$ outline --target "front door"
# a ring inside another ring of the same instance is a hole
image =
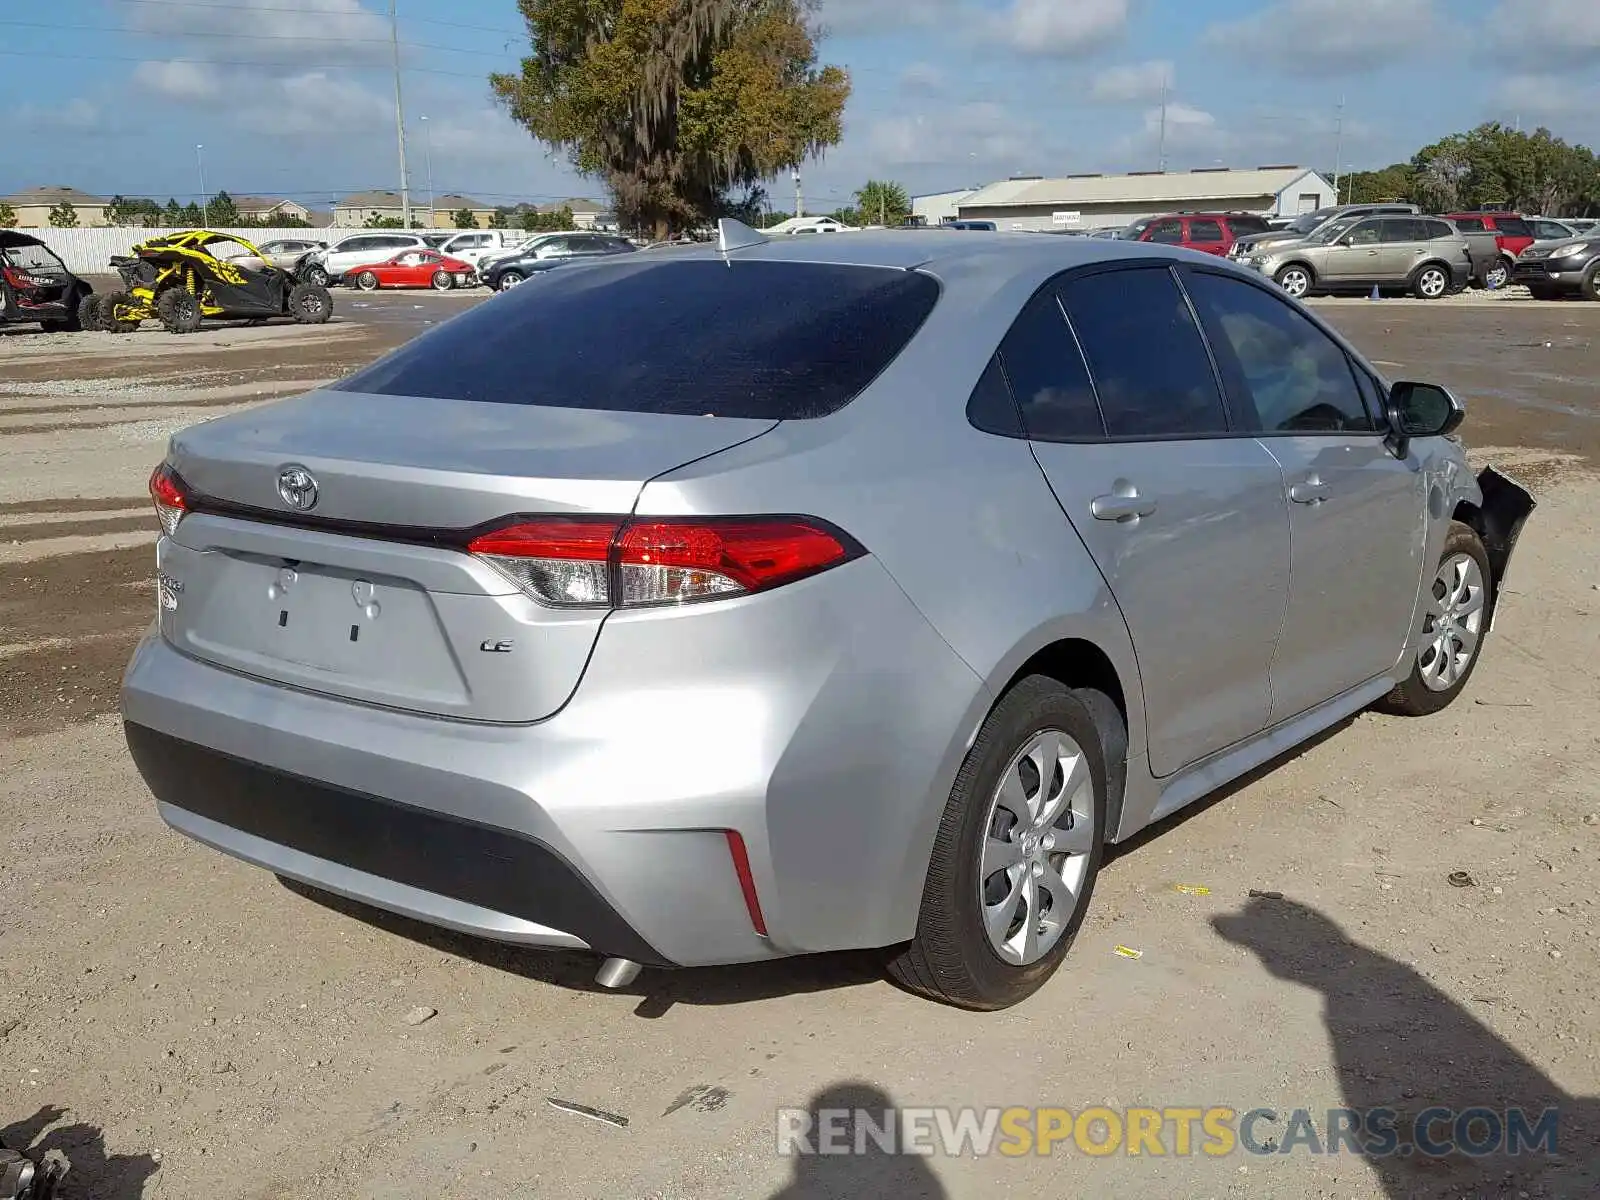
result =
[[[1358,381],[1359,365],[1303,312],[1272,291],[1246,281],[1199,270],[1185,276],[1239,410],[1253,414],[1263,445],[1281,465],[1287,492],[1292,549],[1288,616],[1271,674],[1273,721],[1288,718],[1393,669],[1408,639],[1421,582],[1425,532],[1425,483],[1414,459],[1396,459]]]
[[[1287,605],[1288,521],[1279,465],[1255,439],[1230,437],[1228,415],[1202,339],[1170,269],[1154,266],[1101,272],[1070,279],[1038,295],[1002,345],[1001,355],[1041,467],[1057,500],[1096,563],[1130,630],[1143,686],[1151,770],[1163,777],[1262,729],[1269,715],[1268,671]]]
[[[1352,227],[1335,242],[1325,253],[1322,279],[1335,286],[1372,281],[1379,277],[1383,233],[1380,220],[1368,219]]]

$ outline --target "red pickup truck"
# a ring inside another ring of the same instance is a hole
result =
[[[1535,234],[1524,218],[1518,214],[1506,212],[1463,212],[1444,215],[1463,233],[1493,233],[1499,252],[1498,260],[1484,271],[1481,280],[1484,286],[1494,289],[1504,286],[1510,279],[1517,257],[1535,241]]]

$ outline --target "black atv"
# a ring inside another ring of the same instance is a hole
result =
[[[89,283],[69,271],[60,258],[39,239],[21,231],[0,228],[0,323],[38,322],[45,332],[67,332],[81,329],[83,313],[94,306],[93,288]]]

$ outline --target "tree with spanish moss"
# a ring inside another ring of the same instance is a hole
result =
[[[849,75],[837,66],[819,66],[811,18],[817,0],[518,0],[534,49],[518,74],[491,75],[491,88],[513,117],[537,139],[566,153],[577,170],[605,181],[623,225],[648,231],[659,239],[714,218],[742,204],[764,180],[799,166],[841,140],[843,109],[850,93]]]

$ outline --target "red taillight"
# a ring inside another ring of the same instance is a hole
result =
[[[467,549],[489,561],[535,598],[554,605],[623,607],[691,602],[764,590],[796,580],[857,556],[861,551],[843,535],[805,517],[643,520],[612,518],[544,518],[503,527],[471,539]]]
[[[733,830],[726,830],[725,835],[737,878],[753,928],[760,935],[767,936],[767,929],[756,889],[746,846],[741,834]]]
[[[182,481],[166,462],[155,467],[149,481],[149,489],[162,530],[166,535],[171,536],[187,509],[187,500]]]

